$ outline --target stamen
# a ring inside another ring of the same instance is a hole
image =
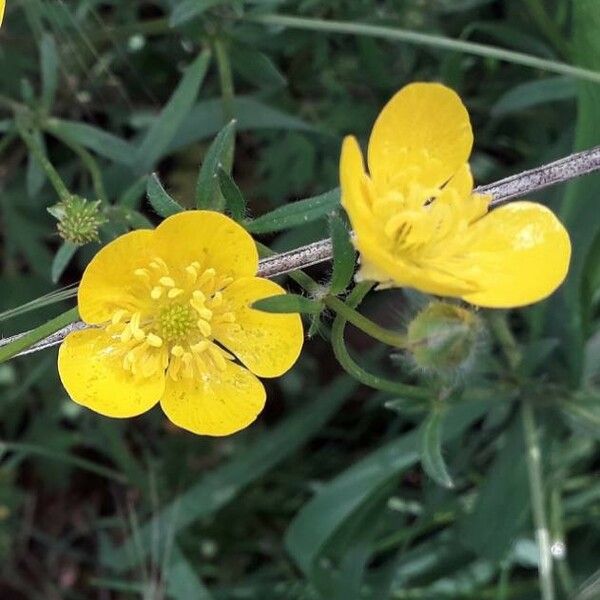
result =
[[[155,286],[151,291],[150,295],[152,299],[157,300],[161,297],[163,292],[163,288],[159,286]]]
[[[204,270],[198,281],[198,285],[201,286],[205,285],[215,277],[216,273],[215,269],[211,268]]]
[[[170,277],[164,276],[159,279],[159,283],[162,285],[166,287],[173,288],[175,287],[175,281]]]
[[[184,293],[184,290],[180,288],[173,288],[168,291],[168,297],[169,299],[173,299]]]
[[[147,336],[146,340],[149,345],[155,348],[159,348],[163,345],[163,341],[162,338],[157,335],[153,333],[149,333]]]
[[[180,358],[184,353],[184,349],[183,347],[179,345],[175,345],[171,350],[172,355],[178,358]]]
[[[134,271],[134,276],[138,277],[148,284],[150,281],[150,273],[147,269],[143,268],[139,268]]]
[[[211,344],[208,349],[210,355],[216,367],[220,370],[225,370],[226,366],[226,361],[220,349],[215,345]]]
[[[197,322],[197,326],[200,331],[205,337],[209,337],[212,333],[212,329],[209,323],[203,319],[199,319]]]

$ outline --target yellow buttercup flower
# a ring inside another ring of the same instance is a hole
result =
[[[531,304],[551,294],[565,278],[570,260],[570,240],[567,232],[552,212],[542,205],[527,201],[514,202],[488,212],[490,197],[473,193],[473,180],[467,161],[472,150],[473,136],[468,113],[457,94],[443,85],[432,83],[413,83],[401,89],[382,110],[372,130],[368,151],[369,175],[365,171],[361,150],[355,138],[347,137],[343,144],[340,169],[342,200],[355,232],[355,244],[361,255],[361,266],[356,279],[379,281],[382,287],[407,286],[435,295],[459,297],[475,305],[500,308]]]
[[[60,348],[58,363],[60,378],[74,401],[104,415],[122,418],[141,414],[160,402],[164,412],[173,423],[194,433],[218,436],[230,434],[249,425],[264,408],[265,390],[258,377],[277,377],[290,369],[298,357],[303,343],[302,323],[298,314],[268,314],[249,307],[259,299],[285,293],[277,283],[257,277],[258,257],[254,241],[242,227],[224,215],[210,211],[186,211],[168,218],[154,230],[137,230],[121,236],[100,250],[85,270],[78,292],[78,303],[81,319],[95,327],[70,334]]]

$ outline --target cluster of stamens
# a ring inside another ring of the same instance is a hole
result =
[[[133,273],[132,297],[136,298],[135,308],[130,310],[122,308],[115,311],[106,329],[116,343],[116,347],[121,354],[123,368],[136,376],[149,377],[159,371],[165,371],[173,379],[200,377],[206,376],[212,369],[225,370],[227,362],[234,358],[214,341],[213,330],[218,324],[236,328],[234,312],[228,310],[223,297],[223,290],[232,282],[232,278],[220,275],[212,268],[203,268],[199,262],[194,261],[180,272],[171,273],[165,261],[157,257],[152,260],[146,268],[138,268]]]

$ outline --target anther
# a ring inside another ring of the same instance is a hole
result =
[[[166,287],[173,288],[175,287],[175,281],[170,277],[164,276],[159,279],[159,283],[162,285]]]
[[[150,274],[148,270],[144,268],[139,268],[134,270],[134,275],[142,279],[147,283],[149,283],[150,279]]]
[[[218,347],[213,344],[208,349],[211,357],[216,366],[220,370],[225,370],[226,366],[226,361],[222,353]]]
[[[212,329],[209,323],[203,319],[199,319],[197,322],[197,326],[200,331],[205,337],[209,337],[212,333]]]
[[[201,286],[204,285],[210,281],[215,277],[216,273],[215,269],[211,268],[207,268],[202,274],[197,284]]]
[[[153,333],[149,333],[151,334],[148,334],[146,340],[149,345],[155,348],[159,348],[163,345],[163,341],[162,338],[157,335]]]
[[[202,353],[203,352],[209,347],[210,343],[206,340],[203,340],[189,347],[191,349],[193,353],[198,354]]]
[[[151,290],[150,295],[152,299],[157,300],[161,297],[163,290],[163,288],[159,286],[156,286]]]
[[[168,291],[168,297],[169,299],[173,299],[177,297],[182,294],[183,294],[184,290],[180,288],[173,288]]]
[[[112,317],[111,321],[113,325],[120,323],[123,318],[126,314],[127,311],[126,311],[122,309],[117,309],[119,310],[116,310]]]
[[[171,350],[172,355],[178,358],[180,358],[184,353],[184,349],[183,347],[179,345],[175,345]]]

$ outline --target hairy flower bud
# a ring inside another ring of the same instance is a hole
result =
[[[78,196],[74,195],[67,200],[62,201],[48,210],[58,221],[57,227],[60,235],[63,239],[77,245],[83,245],[87,243],[99,240],[99,227],[107,221],[99,210],[100,201],[92,202]]]
[[[480,320],[474,313],[456,305],[444,302],[432,302],[412,320],[408,327],[407,334],[408,349],[416,365],[423,370],[435,372],[442,375],[452,375],[467,369],[473,361],[477,344],[482,328]]]

